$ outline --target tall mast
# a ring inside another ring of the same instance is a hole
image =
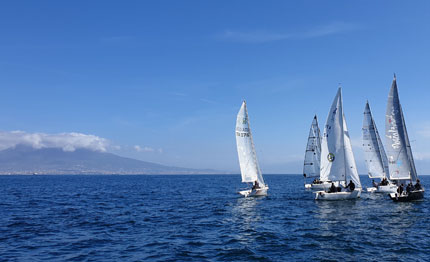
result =
[[[341,87],[339,87],[340,93],[340,106],[342,118],[342,122],[341,127],[342,133],[341,131],[342,137],[341,135],[342,143],[343,153],[345,162],[344,166],[344,170],[345,186],[347,183],[347,170],[346,159],[346,155],[345,150],[346,152],[345,144],[345,140],[344,135],[345,137],[344,123],[345,119],[343,109],[343,103],[342,92]]]

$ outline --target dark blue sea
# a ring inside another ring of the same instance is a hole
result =
[[[318,202],[313,199],[313,194],[304,190],[302,177],[298,175],[265,175],[270,188],[268,197],[242,198],[236,193],[242,186],[239,175],[135,176],[0,176],[0,261],[325,261],[430,261],[430,177],[421,176],[422,183],[428,188],[424,201],[408,203],[394,203],[385,195],[363,193],[361,199],[335,202]],[[370,180],[361,175],[363,186],[370,185]]]

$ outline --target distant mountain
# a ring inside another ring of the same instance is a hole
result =
[[[218,172],[210,169],[204,170],[166,166],[158,164],[129,158],[121,157],[111,153],[106,153],[84,149],[78,149],[72,152],[66,152],[59,148],[49,148],[37,149],[27,146],[18,145],[14,148],[10,148],[0,151],[0,174],[31,174],[35,173],[42,174],[213,174]]]

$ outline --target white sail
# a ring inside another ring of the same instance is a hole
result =
[[[343,112],[341,88],[339,88],[336,96],[333,102],[328,115],[321,144],[321,172],[320,177],[322,181],[344,181],[346,184],[350,179],[355,183],[357,187],[361,188],[361,184],[358,175],[346,123]]]
[[[388,163],[386,154],[384,149],[370,109],[369,103],[367,102],[365,107],[362,132],[363,134],[363,145],[365,156],[365,162],[367,167],[369,178],[386,178],[388,174]]]
[[[236,127],[236,136],[237,148],[240,166],[242,178],[242,182],[251,182],[258,181],[260,186],[265,185],[258,163],[252,137],[246,104],[244,100],[237,116]]]
[[[345,172],[345,166],[343,138],[343,117],[341,97],[341,89],[339,89],[330,109],[327,119],[321,144],[321,168],[320,179],[323,181],[346,181]]]
[[[344,139],[345,165],[345,169],[346,177],[347,181],[352,180],[356,186],[356,187],[361,188],[361,184],[356,166],[356,164],[352,149],[352,147],[349,134],[347,127],[345,116],[343,114],[343,123]]]
[[[314,117],[310,130],[308,138],[308,142],[306,148],[304,164],[303,170],[303,174],[307,177],[320,177],[320,169],[321,147],[321,143],[320,130],[318,125],[317,116]]]
[[[386,115],[386,141],[388,162],[389,164],[390,179],[395,180],[411,180],[415,182],[417,179],[417,175],[412,153],[404,118],[402,108],[400,104],[395,75],[389,92]]]

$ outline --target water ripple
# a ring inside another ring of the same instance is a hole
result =
[[[242,198],[235,193],[241,186],[239,176],[0,176],[0,261],[209,261],[409,261],[429,261],[430,229],[427,221],[430,214],[429,195],[423,201],[411,203],[393,203],[385,195],[363,194],[360,200],[333,202],[316,202],[311,193],[304,190],[301,176],[268,176],[266,179],[270,186],[269,196],[260,198]],[[430,185],[430,177],[422,177],[423,184]],[[371,184],[363,176],[363,184]]]

